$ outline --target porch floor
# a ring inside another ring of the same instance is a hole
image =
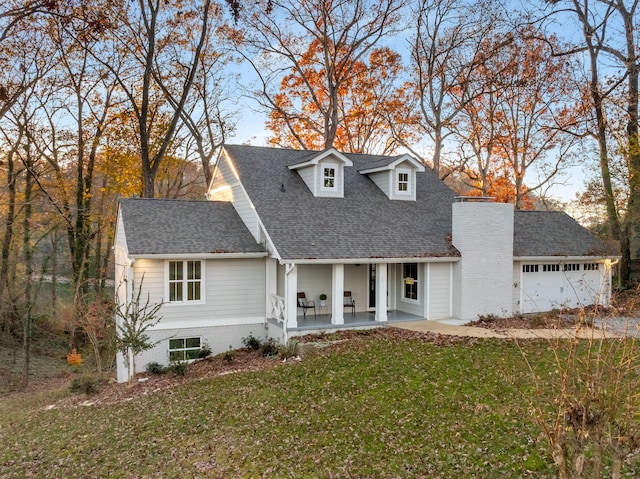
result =
[[[352,329],[377,327],[396,322],[425,320],[423,317],[395,310],[391,310],[387,312],[388,322],[379,322],[375,321],[375,311],[365,312],[356,312],[355,315],[345,311],[344,316],[344,325],[331,324],[331,314],[318,314],[315,318],[312,312],[307,312],[306,318],[302,315],[297,316],[298,327],[289,329],[290,332],[297,331],[305,331],[329,329]]]

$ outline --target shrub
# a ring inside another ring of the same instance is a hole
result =
[[[262,342],[251,333],[250,333],[248,337],[242,339],[242,342],[244,346],[252,350],[260,350]]]
[[[486,315],[479,315],[478,318],[478,322],[485,323],[492,323],[498,320],[499,318],[497,315],[493,314],[490,314]]]
[[[188,364],[189,363],[185,362],[177,361],[179,362],[174,362],[170,364],[167,368],[167,370],[179,376],[184,376],[186,373],[187,368]]]
[[[79,367],[83,362],[81,355],[77,352],[76,348],[73,348],[71,352],[67,354],[67,357],[66,357],[68,364],[75,368]]]
[[[224,352],[222,357],[225,362],[229,363],[233,361],[235,357],[235,352],[230,344],[228,351]]]
[[[151,362],[146,365],[146,371],[153,374],[163,374],[167,372],[167,368],[161,364],[157,362]]]
[[[212,354],[212,350],[210,346],[207,342],[204,342],[201,347],[200,351],[198,353],[198,358],[203,359],[208,357]]]
[[[278,343],[272,338],[269,339],[261,343],[260,347],[260,351],[262,355],[266,357],[269,356],[277,356],[280,348]]]
[[[69,387],[72,393],[83,393],[89,396],[98,392],[99,388],[101,382],[99,378],[89,375],[82,375],[73,379]]]

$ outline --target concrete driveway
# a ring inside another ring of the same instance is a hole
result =
[[[573,329],[509,329],[497,330],[453,324],[445,321],[425,320],[421,321],[394,322],[392,327],[396,327],[408,330],[422,332],[429,332],[446,335],[452,335],[466,337],[491,338],[508,338],[513,339],[517,338],[530,339],[543,338],[541,339],[570,338],[577,336],[581,338],[613,338],[622,336],[620,328],[616,328],[609,326],[602,328],[582,328],[577,331]]]

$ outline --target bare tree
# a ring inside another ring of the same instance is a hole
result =
[[[92,52],[99,61],[110,70],[126,100],[134,118],[143,179],[143,197],[155,197],[155,177],[162,162],[173,141],[197,76],[207,39],[210,34],[210,21],[216,10],[209,0],[204,2],[188,1],[139,0],[115,5],[110,14],[111,19],[119,18],[119,23],[108,24],[109,40],[105,40],[100,49]]]
[[[490,3],[475,2],[472,4],[457,0],[421,0],[414,15],[416,20],[415,33],[411,46],[411,64],[413,80],[419,114],[418,125],[422,134],[429,137],[433,146],[433,154],[430,160],[434,171],[441,175],[441,164],[443,148],[448,137],[454,133],[457,118],[465,106],[475,99],[464,87],[473,70],[478,67],[478,61],[491,53],[483,49],[488,46],[482,40],[498,27],[496,6]]]

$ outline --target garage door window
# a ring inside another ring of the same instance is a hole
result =
[[[539,265],[535,264],[524,264],[523,267],[523,272],[525,273],[529,273],[538,272]]]
[[[543,272],[558,272],[560,269],[559,264],[547,264],[543,265]]]

